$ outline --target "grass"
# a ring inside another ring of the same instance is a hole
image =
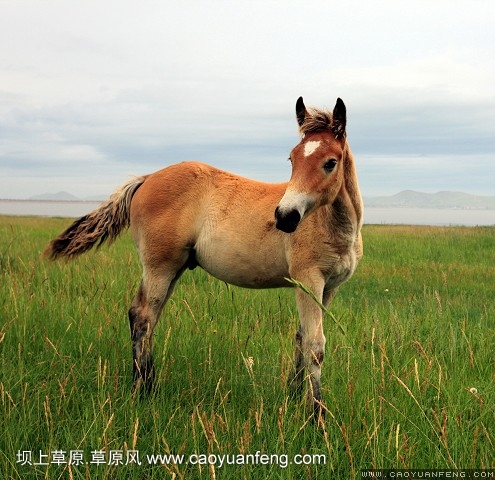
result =
[[[126,234],[111,247],[92,252],[71,263],[47,263],[39,258],[46,243],[68,225],[68,219],[0,217],[0,353],[2,364],[0,379],[0,479],[206,478],[285,479],[353,478],[370,468],[495,468],[495,309],[493,298],[495,279],[495,228],[364,226],[365,256],[353,278],[339,290],[326,323],[327,352],[323,368],[323,396],[327,412],[325,429],[313,428],[305,400],[291,398],[285,384],[292,364],[293,338],[298,322],[292,290],[249,291],[229,286],[198,270],[186,272],[166,308],[154,338],[158,392],[147,400],[134,395],[131,386],[131,356],[127,310],[140,279],[140,266],[130,238]],[[184,455],[184,462],[152,466],[147,455]],[[201,464],[207,455],[215,454],[216,465]]]

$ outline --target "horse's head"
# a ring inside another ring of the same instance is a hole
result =
[[[306,109],[301,96],[296,103],[296,112],[299,129],[302,137],[301,141],[292,151],[289,158],[292,164],[292,174],[284,195],[275,210],[276,228],[290,234],[295,231],[302,219],[315,209],[323,205],[333,203],[339,192],[344,178],[344,151],[346,140],[346,109],[342,100],[338,97],[333,113],[315,109]]]

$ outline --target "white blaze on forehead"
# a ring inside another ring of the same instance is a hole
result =
[[[304,146],[304,153],[306,157],[310,156],[310,155],[316,151],[316,150],[320,145],[320,141],[308,141]]]

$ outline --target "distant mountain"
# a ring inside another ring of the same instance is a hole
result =
[[[67,192],[62,191],[54,194],[52,193],[46,193],[30,197],[30,200],[40,200],[63,201],[76,201],[80,200],[80,199],[73,195]]]
[[[483,196],[473,195],[461,192],[444,191],[431,194],[409,190],[405,190],[391,196],[368,197],[364,199],[365,206],[376,207],[407,207],[430,208],[469,209],[495,209],[495,196]]]
[[[36,201],[74,201],[101,202],[106,198],[105,195],[97,195],[79,198],[67,192],[62,191],[57,193],[46,193],[30,197],[29,200]]]

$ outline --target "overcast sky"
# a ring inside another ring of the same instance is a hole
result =
[[[356,157],[363,195],[393,194],[405,189],[426,191],[455,190],[495,196],[495,2],[478,0],[352,1],[212,1],[0,0],[0,198],[24,198],[47,192],[67,191],[79,197],[106,195],[132,174],[148,173],[181,160],[194,159],[261,180],[282,182],[290,177],[289,151],[298,141],[295,116],[295,100],[302,94],[307,105],[333,108],[337,96],[343,99],[348,109],[348,139]]]

